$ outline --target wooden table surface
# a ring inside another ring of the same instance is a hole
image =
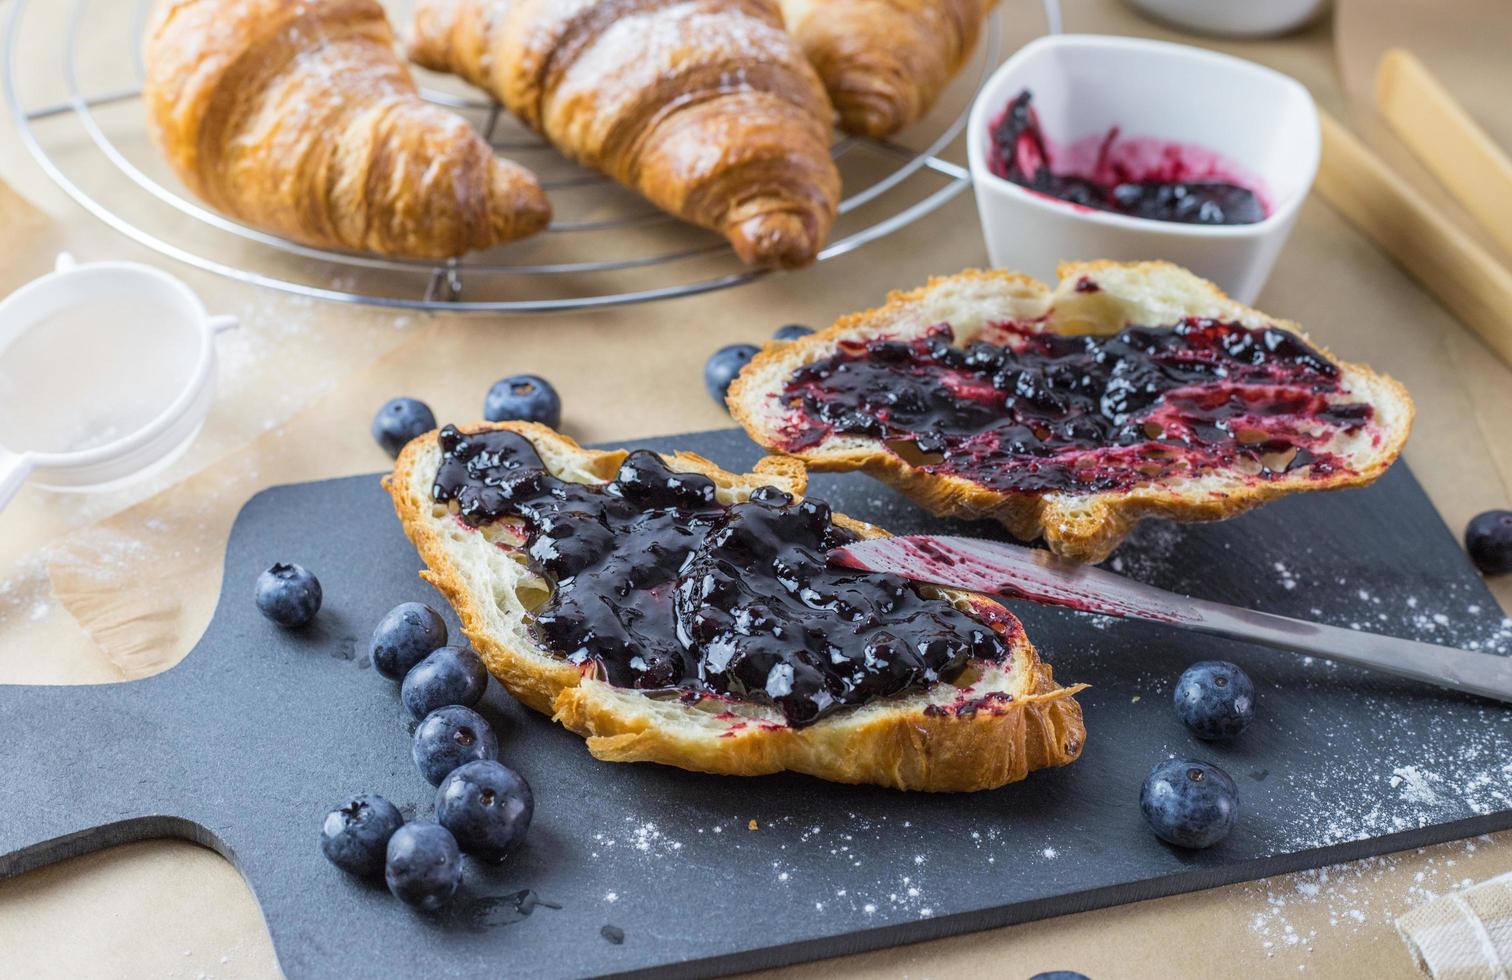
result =
[[[238,313],[245,327],[222,339],[223,387],[207,428],[186,458],[150,484],[103,497],[63,499],[27,489],[0,519],[0,683],[108,682],[163,669],[193,645],[219,587],[219,554],[230,513],[249,493],[272,483],[377,470],[385,461],[365,435],[375,405],[396,392],[425,397],[442,417],[474,418],[482,390],[498,376],[529,370],[549,376],[564,394],[566,430],[586,443],[716,427],[726,418],[701,390],[701,363],[721,343],[762,339],[780,322],[822,323],[926,278],[987,261],[969,194],[893,237],[816,268],[712,296],[597,313],[520,319],[411,316],[300,301],[174,266],[109,230],[63,196],[25,153],[8,118],[0,142],[0,176],[41,210],[38,215],[0,187],[0,290],[45,272],[57,247],[86,258],[134,258],[162,265],[189,280],[214,310]],[[1391,923],[1397,915],[1435,894],[1512,869],[1512,832],[1320,870],[791,968],[784,976],[941,975],[1023,976],[1046,969],[1077,969],[1092,976],[1297,975],[1408,977],[1417,973]],[[1419,422],[1406,456],[1453,529],[1482,509],[1509,506],[1512,452],[1504,421],[1512,416],[1512,373],[1323,203],[1311,199],[1258,307],[1300,322],[1338,355],[1370,362],[1404,380],[1419,404]],[[257,977],[277,974],[276,962],[252,895],[230,866],[212,852],[184,842],[155,841],[120,847],[0,882],[0,976]],[[1324,108],[1349,119],[1328,23],[1286,39],[1245,43],[1199,42],[1274,66],[1304,81]],[[1184,38],[1137,18],[1115,0],[1067,4],[1067,29]],[[1006,53],[1041,29],[1038,3],[1005,0]],[[1504,609],[1512,602],[1512,582],[1493,583]],[[291,840],[313,837],[313,828],[290,828]],[[103,51],[122,39],[98,38]]]

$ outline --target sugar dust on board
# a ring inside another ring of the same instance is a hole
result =
[[[78,452],[96,448],[136,432],[160,416],[187,387],[192,378],[200,340],[167,305],[134,299],[92,302],[53,312],[0,349],[0,444],[13,451]]]
[[[1208,225],[1254,224],[1267,218],[1269,209],[1250,179],[1239,176],[1238,168],[1207,148],[1147,137],[1123,137],[1118,126],[1062,147],[1052,144],[1045,135],[1027,89],[1014,98],[991,126],[989,167],[996,175],[1035,192],[1080,207],[1159,221]]]

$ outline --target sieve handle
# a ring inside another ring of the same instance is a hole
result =
[[[30,454],[15,454],[0,448],[0,510],[9,503],[24,484],[34,468]]]

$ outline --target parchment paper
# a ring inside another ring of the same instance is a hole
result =
[[[886,291],[986,261],[969,193],[927,220],[823,267],[704,297],[598,313],[536,318],[396,318],[374,311],[302,304],[182,270],[213,308],[244,314],[246,343],[204,437],[164,483],[102,500],[69,500],[28,492],[0,518],[0,613],[0,682],[88,682],[148,674],[180,659],[201,632],[220,588],[222,547],[234,513],[251,493],[271,484],[378,470],[388,462],[366,434],[375,407],[397,393],[427,399],[443,421],[476,419],[487,384],[506,374],[533,370],[553,379],[566,401],[565,430],[586,443],[726,425],[701,386],[702,363],[717,345],[761,340],[784,321],[822,325],[838,314],[880,302]],[[903,974],[1017,976],[1053,968],[1079,969],[1094,977],[1190,975],[1211,972],[1219,950],[1234,974],[1412,976],[1412,965],[1389,923],[1432,892],[1512,868],[1512,834],[1332,869],[1069,917],[795,969],[793,975]],[[1417,399],[1420,419],[1406,456],[1453,529],[1478,510],[1509,504],[1506,430],[1488,424],[1512,393],[1512,374],[1376,250],[1315,199],[1309,205],[1258,307],[1300,322],[1342,358],[1368,361],[1402,379]],[[149,842],[0,882],[0,974],[137,976],[265,976],[275,964],[254,900],[232,870],[211,853],[185,844]],[[86,257],[145,256],[62,200],[11,140],[0,141],[0,172],[55,215],[57,236]],[[1335,74],[1332,33],[1325,24],[1296,38],[1214,45],[1298,76],[1337,115],[1349,111]],[[1178,37],[1105,0],[1067,6],[1068,29]],[[1008,51],[1040,30],[1038,3],[1007,0]],[[6,290],[49,266],[50,256],[26,253],[31,269],[0,266]],[[1512,581],[1495,586],[1505,608],[1512,599]],[[257,569],[233,569],[249,590]]]

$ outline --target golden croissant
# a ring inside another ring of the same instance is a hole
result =
[[[776,0],[416,0],[411,58],[425,67],[457,74],[486,90],[573,159],[607,174],[672,214],[725,235],[743,261],[794,268],[813,261],[829,233],[839,202],[840,178],[828,151],[833,111],[818,76],[784,28]]]
[[[550,207],[532,173],[497,156],[463,118],[422,100],[405,63],[395,51],[393,32],[377,0],[157,0],[146,35],[146,99],[155,135],[173,170],[194,193],[220,211],[250,225],[305,244],[399,256],[433,258],[453,256],[540,231],[550,220]]]
[[[780,0],[787,26],[819,73],[838,112],[842,129],[852,133],[878,137],[889,136],[923,116],[972,52],[983,21],[996,0]]]

